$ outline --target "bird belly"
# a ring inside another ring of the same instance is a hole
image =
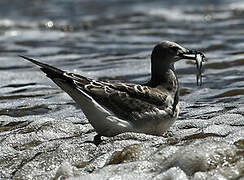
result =
[[[157,110],[156,112],[152,112],[148,113],[148,116],[146,116],[139,121],[134,124],[134,130],[135,128],[137,132],[154,135],[161,135],[174,123],[178,116],[179,112],[179,106],[177,105],[173,114],[172,113],[172,106],[164,110]]]

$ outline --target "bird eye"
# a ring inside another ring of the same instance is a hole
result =
[[[171,49],[175,51],[178,51],[180,49],[178,47],[174,46],[172,46]]]

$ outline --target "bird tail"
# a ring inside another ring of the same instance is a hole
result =
[[[24,58],[24,59],[29,61],[39,66],[40,66],[40,68],[47,76],[48,77],[52,79],[57,78],[63,78],[64,76],[64,71],[61,70],[57,68],[44,63],[42,63],[38,61],[37,60],[26,56],[20,55],[19,56],[23,58]]]

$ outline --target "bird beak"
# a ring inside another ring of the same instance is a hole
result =
[[[183,48],[180,50],[179,51],[177,55],[180,59],[184,59],[197,60],[197,56],[199,55],[203,57],[202,58],[203,62],[205,59],[205,57],[203,53],[199,51],[195,50],[191,50],[184,48]]]
[[[200,85],[201,87],[202,81],[202,64],[205,60],[206,62],[206,58],[202,52],[195,50],[190,50],[185,48],[181,48],[183,49],[179,50],[177,55],[178,57],[178,59],[187,59],[194,60],[196,64],[197,72],[196,77],[197,81],[197,85]]]

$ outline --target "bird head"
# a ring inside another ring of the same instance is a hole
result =
[[[201,80],[202,74],[202,62],[205,61],[205,57],[203,53],[199,51],[195,50],[192,50],[185,48],[174,42],[166,41],[162,41],[161,43],[157,44],[154,48],[152,52],[151,58],[151,62],[152,76],[153,78],[161,76],[166,72],[169,68],[174,69],[174,63],[182,59],[185,59],[194,60],[197,66],[198,73],[197,74],[197,85],[200,78],[200,84],[201,86],[202,78]]]
[[[151,59],[152,59],[152,63],[155,63],[155,61],[164,61],[161,63],[169,64],[173,63],[182,59],[196,60],[197,59],[197,55],[201,55],[203,60],[205,59],[205,57],[202,52],[185,48],[174,42],[168,41],[163,41],[161,42],[155,46],[152,52]],[[158,65],[158,62],[157,63]]]

